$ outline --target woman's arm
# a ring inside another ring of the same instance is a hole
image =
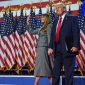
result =
[[[51,37],[52,25],[53,24],[49,24],[47,27],[47,33],[48,41],[48,45],[49,45]]]
[[[43,26],[40,26],[40,28],[36,28],[34,31],[32,28],[29,27],[31,26],[27,27],[29,33],[30,32],[32,34],[39,34],[40,31],[42,31],[40,30],[44,28],[44,24]]]
[[[30,29],[29,28],[29,33],[34,34],[39,34],[39,29],[34,29],[36,30]]]
[[[29,33],[34,34],[38,34],[40,30],[38,29],[40,28],[36,28],[34,31],[32,28],[31,29],[29,25],[27,25],[27,29]]]

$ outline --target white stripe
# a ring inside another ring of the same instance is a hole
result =
[[[33,49],[30,44],[27,38],[25,37],[26,42],[28,45],[31,52],[32,53],[33,53]],[[28,35],[30,34],[26,35],[27,36],[28,36],[28,37],[31,42],[31,45],[33,41],[30,40],[32,40],[30,35],[29,37]]]
[[[28,58],[33,65],[34,65],[34,61],[31,56],[32,55],[28,54]]]
[[[22,62],[18,56],[17,59],[17,63],[21,66],[22,66],[21,62]]]
[[[0,59],[0,65],[2,69],[4,66],[4,65]]]
[[[33,49],[30,44],[28,40],[26,38],[26,43],[27,43],[29,48],[28,48],[31,52],[32,53],[33,53]]]
[[[70,9],[71,7],[71,11],[75,10],[79,10],[79,5],[77,4],[71,4]]]
[[[80,32],[82,36],[84,39],[85,41],[85,35],[83,31],[81,29]]]
[[[78,54],[76,57],[78,60],[78,64],[82,67],[80,68],[84,69],[81,61],[79,58]]]
[[[21,63],[21,61],[18,56],[18,50],[16,48],[15,52],[16,51],[17,58],[16,59],[17,63],[21,66],[22,66]]]
[[[7,53],[9,56],[11,60],[12,64],[14,64],[13,57],[12,59],[12,54],[11,54],[9,49],[6,45],[6,49]],[[5,41],[7,42],[10,47],[12,47],[10,41],[9,42],[8,37],[5,37]],[[9,59],[9,61],[10,61],[10,60]]]
[[[10,35],[11,41],[12,44],[9,45],[10,46],[11,45],[11,49],[14,57],[15,59],[15,49],[12,45],[13,44],[15,47],[14,39],[13,35]]]
[[[18,44],[17,42],[18,46],[18,51],[22,60],[21,62],[22,62],[24,66],[25,62],[25,61],[23,57],[24,57],[24,56],[21,49],[19,48],[19,45],[20,45],[21,48],[23,47],[22,41],[21,40],[19,34],[17,33],[18,36],[17,37],[19,41],[19,44]],[[23,36],[24,35],[20,36],[23,37]]]
[[[4,54],[0,48],[0,53],[3,59],[4,59]]]
[[[2,58],[3,58],[4,60],[5,56],[4,50],[3,52],[0,48],[0,53]],[[1,38],[0,43],[2,48],[5,49],[5,45],[2,39]]]
[[[28,47],[27,49],[26,45],[24,45],[25,50],[28,54]]]
[[[12,44],[10,43],[14,43],[12,41],[10,42],[9,38],[7,38],[7,42],[13,54],[14,57],[15,55],[14,50]],[[8,36],[11,38],[11,41],[13,37],[12,36],[12,35]]]
[[[22,78],[24,77],[25,78],[32,78],[36,76],[30,75],[31,76],[19,75],[20,76],[16,75],[0,75],[1,79],[3,76],[5,78],[6,77],[10,78],[11,77],[15,78],[13,77]],[[74,76],[74,78],[85,78],[85,76]],[[62,77],[61,75],[60,77]]]
[[[85,54],[82,49],[81,51],[80,49],[80,52],[82,56],[84,59],[85,61]]]
[[[24,37],[25,39],[24,35],[25,34],[21,35],[22,41],[20,40],[21,43],[20,44],[22,49],[21,53],[22,51],[22,58],[23,64],[24,66],[26,62],[25,61],[25,56],[23,52],[24,50],[24,45],[23,47],[24,41]]]
[[[29,40],[30,40],[32,45],[34,45],[34,41],[29,33],[27,31],[27,34],[29,38]]]
[[[31,47],[32,48],[31,50],[32,50],[32,52],[35,52],[35,41],[37,41],[35,40],[35,35],[32,35],[32,36],[27,32],[30,41],[31,41],[32,47]],[[33,40],[32,37],[34,38]],[[31,45],[30,46],[31,46]],[[33,47],[33,48],[32,47]]]
[[[6,53],[5,55],[5,59],[9,67],[11,68],[12,66],[10,62],[6,56]]]
[[[85,52],[85,45],[81,38],[80,39],[80,43],[84,49]]]
[[[17,59],[16,59],[18,64],[21,66],[22,66],[21,63],[21,61],[18,56],[19,50],[18,51],[19,46],[18,42],[15,37],[15,43],[17,47],[16,51]],[[15,34],[17,38],[19,36],[16,30]]]
[[[4,37],[2,40],[1,38],[1,45],[3,49],[6,49],[6,46],[3,41]]]
[[[5,77],[3,78],[8,77],[19,77],[17,78],[23,77],[21,78],[26,77],[28,77],[26,78],[31,77],[35,77],[32,75],[28,76],[22,75],[0,75],[0,77]]]

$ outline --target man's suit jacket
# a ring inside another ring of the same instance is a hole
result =
[[[53,24],[48,24],[47,28],[45,29],[48,29],[44,32],[40,31],[44,28],[42,27],[41,26],[38,30],[36,27],[36,30],[32,30],[31,27],[30,29],[28,25],[27,28],[29,32],[29,33],[34,34],[38,34],[39,38],[37,40],[37,46],[36,44],[37,47],[41,46],[42,47],[47,46],[48,47],[50,40],[51,33],[52,25]]]
[[[65,55],[67,55],[67,53],[71,51],[69,50],[73,47],[77,47],[79,50],[80,46],[80,31],[78,27],[78,25],[76,20],[77,19],[73,17],[75,16],[71,16],[66,14],[62,23],[62,24],[61,28],[60,33],[59,41],[56,45],[55,41],[56,27],[58,22],[58,18],[55,19],[52,27],[51,38],[49,46],[49,48],[51,48],[55,51],[53,52],[58,51],[59,51]]]

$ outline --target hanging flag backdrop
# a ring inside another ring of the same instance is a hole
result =
[[[42,2],[39,1],[41,0],[35,0],[37,1],[31,0],[32,1],[28,2],[29,0],[23,1],[25,0],[20,0],[16,2],[16,0],[1,0],[0,3],[0,17],[2,18],[0,22],[0,70],[11,70],[14,66],[16,70],[22,70],[24,66],[28,65],[27,66],[27,69],[30,71],[34,69],[36,55],[36,51],[35,44],[36,46],[36,41],[38,37],[37,35],[31,35],[28,31],[26,27],[27,23],[27,17],[29,14],[29,21],[30,25],[29,27],[34,30],[41,27],[41,17],[44,12],[43,10],[46,10],[45,13],[48,13],[51,19],[50,19],[52,24],[55,18],[55,11],[51,4],[49,4],[48,5],[49,0],[42,0]],[[78,23],[80,30],[80,41],[81,49],[78,56],[76,56],[76,60],[77,64],[76,67],[78,67],[82,72],[85,71],[85,1],[82,1],[82,5],[81,5],[79,10],[78,8],[78,4],[75,5],[76,10],[75,10],[72,9],[73,8],[75,3],[72,3],[71,7],[67,6],[68,11],[69,10],[69,15],[72,11],[76,11],[77,10],[82,12],[78,15]],[[8,7],[7,10],[3,7],[8,4],[11,3],[11,6]],[[19,5],[23,3],[26,5]],[[15,8],[17,10],[14,10],[14,6]],[[36,10],[37,8],[37,12],[36,14]],[[35,7],[35,4],[37,6]],[[34,4],[33,6],[32,3]],[[38,7],[37,5],[36,4],[38,4]],[[49,7],[47,6],[49,5]],[[28,3],[28,6],[27,4]],[[29,8],[31,9],[28,9]],[[71,8],[69,9],[68,8]]]

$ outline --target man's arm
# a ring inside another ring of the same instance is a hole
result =
[[[72,28],[73,40],[73,46],[71,50],[75,49],[74,50],[74,51],[78,51],[78,50],[80,47],[80,30],[78,26],[77,19],[74,17],[72,17]]]
[[[48,47],[48,55],[50,56],[54,56],[54,49],[53,51],[54,47],[53,48],[54,44],[53,46],[54,43],[54,36],[55,38],[54,34],[55,36],[54,32],[55,34],[54,30],[54,26],[55,22],[54,20],[51,30],[51,31],[50,35],[51,33],[50,37],[50,41]]]
[[[53,49],[54,37],[55,37],[54,34],[55,36],[54,32],[55,34],[54,29],[55,21],[56,21],[55,19],[52,25],[50,36],[50,41],[48,47],[49,48]]]

